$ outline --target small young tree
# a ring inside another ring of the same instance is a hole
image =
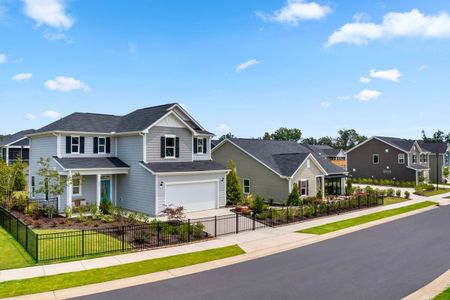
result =
[[[346,192],[346,196],[349,196],[353,194],[354,190],[352,185],[352,181],[351,180],[347,180],[345,191]]]
[[[227,176],[227,198],[228,202],[234,205],[238,204],[242,199],[243,198],[243,194],[242,187],[240,181],[240,179],[237,173],[237,167],[234,161],[230,160],[227,165],[227,168],[231,170]]]
[[[300,196],[299,189],[297,183],[294,183],[292,189],[292,190],[288,198],[287,203],[288,206],[299,206],[300,204]]]
[[[16,160],[12,167],[13,169],[13,173],[15,174],[14,183],[14,191],[25,191],[26,187],[26,178],[24,170],[25,169],[25,165],[20,159]]]
[[[444,179],[447,179],[449,177],[450,173],[450,169],[449,167],[445,167],[447,168],[444,168],[443,173]]]
[[[60,176],[57,170],[53,169],[50,164],[50,158],[45,159],[41,157],[38,162],[39,168],[38,172],[39,180],[36,191],[39,194],[44,194],[47,201],[49,198],[49,196],[59,196],[62,194],[70,179]]]
[[[10,202],[12,195],[14,191],[20,191],[25,189],[26,183],[25,185],[24,171],[25,165],[18,159],[13,165],[9,166],[3,161],[0,161],[0,200]]]

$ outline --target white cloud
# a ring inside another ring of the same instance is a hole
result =
[[[5,54],[0,53],[0,64],[2,64],[6,62],[7,58]]]
[[[259,61],[254,59],[250,59],[252,60],[249,60],[240,64],[236,67],[236,72],[240,72],[250,67],[262,63]]]
[[[361,101],[368,101],[373,100],[381,96],[383,94],[380,92],[375,90],[371,90],[365,89],[356,95],[355,94],[355,98]]]
[[[27,80],[32,78],[32,73],[20,73],[15,75],[10,79],[17,81]]]
[[[219,125],[216,129],[218,132],[223,134],[226,133],[230,132],[231,128],[226,124],[223,123]]]
[[[327,101],[322,101],[320,104],[321,107],[326,108],[327,108],[331,106],[331,102]]]
[[[365,77],[360,77],[360,82],[363,83],[370,83],[371,82],[371,78]]]
[[[36,119],[36,116],[34,114],[30,113],[26,113],[25,116],[26,119],[31,121]]]
[[[38,26],[43,25],[43,24],[52,27],[60,29],[69,29],[73,25],[74,21],[70,16],[66,14],[63,0],[22,0],[24,3],[24,11],[27,16],[35,20]]]
[[[89,91],[90,90],[88,86],[81,81],[76,79],[72,77],[58,76],[53,80],[49,80],[45,82],[45,86],[50,90],[63,92],[67,92],[75,90]]]
[[[370,75],[372,78],[376,78],[386,80],[395,81],[393,82],[398,82],[400,77],[403,76],[398,69],[394,68],[395,69],[386,70],[382,70],[376,71],[378,70],[372,70],[370,71]]]
[[[330,47],[337,44],[344,43],[358,45],[365,45],[372,41],[382,39],[390,39],[406,37],[413,38],[450,38],[450,18],[447,12],[442,12],[436,15],[425,15],[415,8],[409,12],[399,13],[390,12],[383,17],[382,23],[378,24],[374,23],[357,21],[352,23],[347,23],[329,37],[326,45]]]
[[[44,35],[44,38],[50,41],[65,41],[69,44],[73,43],[73,42],[72,38],[69,37],[63,33],[59,32],[57,32],[45,31]]]
[[[45,111],[42,115],[42,117],[50,119],[57,119],[61,118],[62,115],[58,112],[51,110],[47,110],[49,111]]]
[[[277,22],[290,25],[297,26],[300,22],[308,20],[316,20],[321,19],[328,15],[332,10],[329,6],[321,5],[315,2],[306,2],[302,0],[288,0],[287,4],[283,7],[269,15],[259,12],[255,13],[264,20],[269,21]]]

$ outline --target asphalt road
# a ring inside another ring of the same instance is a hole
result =
[[[102,299],[106,300],[133,299],[237,299],[241,300],[264,299],[399,299],[412,293],[429,283],[450,269],[450,205],[427,212],[353,233],[316,244],[255,260],[201,273],[145,285],[85,297],[80,299]]]

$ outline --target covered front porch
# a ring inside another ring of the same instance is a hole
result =
[[[115,158],[97,158],[93,159],[81,158],[59,158],[54,160],[64,169],[58,173],[66,178],[66,186],[59,202],[59,211],[63,211],[68,207],[72,208],[82,206],[95,204],[98,208],[102,200],[105,200],[112,204],[116,205],[118,201],[117,196],[117,188],[119,177],[118,175],[128,174],[129,168],[126,164]]]
[[[415,171],[415,180],[417,185],[421,183],[428,183],[430,180],[430,168],[420,165],[412,165],[407,168],[409,168]]]
[[[344,174],[332,174],[326,175],[316,177],[317,182],[318,190],[322,191],[322,199],[325,200],[329,199],[331,197],[336,197],[340,196],[345,195],[345,189],[348,175]]]

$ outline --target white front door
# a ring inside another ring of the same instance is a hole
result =
[[[198,211],[218,208],[218,181],[208,181],[206,182],[173,183],[167,183],[165,189],[165,205],[183,206],[187,212]]]

